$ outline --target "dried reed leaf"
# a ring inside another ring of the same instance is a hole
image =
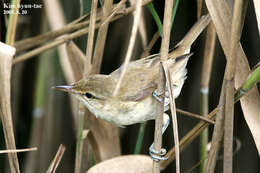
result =
[[[140,58],[144,58],[148,56],[152,48],[156,42],[160,37],[158,30],[153,36],[151,40],[145,48],[144,46],[144,50],[141,56],[140,57]]]
[[[202,11],[203,8],[203,5],[204,1],[202,0],[197,0],[197,19],[199,19],[201,17],[203,9]]]
[[[231,34],[231,30],[227,28],[231,28],[231,15],[228,7],[224,0],[214,1],[206,0],[206,4],[207,6],[215,26],[218,36],[226,57],[228,57],[229,49],[229,39]],[[260,109],[260,99],[258,91],[255,86],[250,92],[240,99],[241,106],[244,114],[245,119],[247,123],[255,141],[258,152],[260,155],[260,119],[259,115]],[[236,57],[238,58],[236,71],[235,78],[235,88],[237,89],[241,87],[241,86],[247,78],[250,72],[250,68],[245,54],[240,43],[236,51]]]
[[[15,48],[0,42],[0,83],[1,87],[0,92],[0,115],[2,123],[5,139],[7,149],[16,149],[14,134],[13,124],[12,120],[11,105],[10,95],[11,95],[10,83],[11,75],[12,60],[15,53]],[[20,172],[19,167],[18,159],[17,157],[17,153],[9,153],[8,155],[11,172],[18,173]]]
[[[101,21],[102,25],[101,25],[97,35],[96,43],[93,57],[93,61],[92,66],[93,64],[91,71],[92,75],[94,72],[94,74],[99,73],[101,68],[101,64],[103,59],[104,50],[106,41],[108,28],[109,24],[109,22],[105,23],[105,22],[108,18],[108,16],[112,9],[111,9],[113,4],[113,0],[108,0],[104,3],[103,12],[104,16],[103,14]],[[121,0],[120,4],[122,2]]]
[[[52,30],[56,30],[63,27],[65,24],[65,20],[63,12],[60,5],[59,1],[45,0],[44,0],[45,10],[48,12],[46,12],[49,23]],[[70,64],[67,53],[65,49],[65,45],[61,45],[58,49],[58,51],[60,55],[59,57],[64,74],[65,72],[65,77],[67,81],[68,82],[70,83],[75,82],[75,78],[73,76],[72,70]]]
[[[86,58],[84,62],[84,65],[83,78],[86,78],[89,74],[90,68],[89,64],[90,65],[92,57],[92,55],[94,44],[95,27],[97,12],[97,6],[98,2],[97,0],[93,0],[92,2],[91,9],[90,19],[89,30],[87,42],[86,54]]]
[[[146,26],[144,12],[142,11],[139,24],[138,27],[138,31],[139,31],[142,43],[142,46],[145,47],[146,47],[147,43],[147,37]],[[130,0],[130,3],[133,4],[131,5],[136,4],[137,0]]]
[[[260,1],[258,0],[253,0],[254,4],[254,5],[256,16],[258,27],[259,35],[260,33]]]
[[[149,156],[139,155],[127,155],[125,156],[121,156],[108,160],[102,162],[96,165],[89,169],[86,173],[151,173],[152,171],[152,161],[150,157]]]
[[[240,99],[240,101],[241,105],[244,116],[247,123],[255,141],[258,152],[260,155],[260,119],[259,115],[260,109],[260,99],[258,91],[255,86],[250,92]],[[241,73],[242,72],[246,71],[246,69],[243,69],[243,71],[241,69]]]
[[[71,41],[66,44],[66,49],[68,56],[68,57],[72,71],[75,81],[82,79],[83,69],[83,65],[86,58],[84,54],[83,53],[73,41]]]
[[[175,47],[174,51],[172,51],[169,55],[172,59],[172,57],[175,58],[182,55],[190,52],[190,48],[193,43],[205,28],[210,22],[211,20],[210,16],[207,14],[208,15],[203,15],[193,26],[184,37]]]

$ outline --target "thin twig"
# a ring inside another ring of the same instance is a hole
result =
[[[163,68],[161,64],[159,67],[159,75],[160,77],[158,81],[159,81],[159,84],[161,83],[163,84],[159,85],[158,85],[158,86],[157,90],[160,96],[162,96],[161,99],[161,104],[159,101],[156,108],[155,131],[154,134],[154,150],[160,153],[161,149],[162,141],[162,127],[163,121],[164,105],[165,89],[165,78]],[[153,164],[153,173],[159,173],[160,171],[160,165],[158,162],[154,161]]]
[[[191,143],[206,127],[210,124],[204,121],[200,121],[197,125],[188,132],[180,141],[180,151],[181,151]],[[175,156],[175,149],[174,147],[170,150],[169,150],[166,156],[169,159],[167,160],[161,161],[161,169],[163,170],[174,160]],[[212,111],[211,111],[207,117],[208,118],[214,121],[215,115],[218,109],[216,108]]]
[[[21,62],[41,53],[45,51],[58,46],[70,40],[74,39],[83,35],[87,34],[89,30],[88,27],[86,28],[84,28],[69,35],[67,35],[61,38],[57,39],[52,42],[48,43],[47,44],[42,46],[23,54],[18,56],[13,60],[13,64],[15,64]],[[111,19],[111,21],[114,21],[126,15],[135,10],[135,7],[130,7],[126,9],[125,8],[124,13],[120,13]],[[145,0],[142,5],[144,5],[150,2],[152,0]],[[97,29],[101,24],[100,22],[95,25]],[[37,39],[32,39],[31,42],[35,41]]]
[[[170,41],[171,21],[172,7],[173,9],[174,0],[169,0],[165,1],[164,15],[163,26],[163,33],[161,47],[161,54],[160,61],[161,61],[159,69],[159,81],[157,90],[159,95],[163,98],[161,104],[159,101],[156,108],[156,114],[157,114],[155,122],[155,126],[154,145],[154,150],[160,152],[162,143],[162,124],[163,122],[164,104],[165,86],[166,82],[165,75],[162,63],[166,61],[168,59],[169,45]],[[153,163],[153,173],[159,173],[160,171],[160,163],[155,161]],[[179,161],[180,160],[176,159],[176,172],[179,173]],[[174,138],[176,138],[176,135],[174,130]],[[176,142],[174,147],[180,147],[178,146],[180,145],[176,146]]]
[[[174,98],[173,94],[173,83],[171,79],[170,73],[166,63],[164,64],[163,62],[163,65],[164,71],[166,75],[166,79],[169,92],[170,104],[170,108],[172,116],[173,128],[174,139],[176,160],[176,172],[180,172],[180,161],[179,157],[180,153],[179,148],[179,142],[178,127],[176,111],[176,107]]]
[[[211,124],[215,124],[216,123],[212,120],[206,117],[196,114],[186,111],[182,110],[177,108],[176,111],[177,112],[183,115],[193,118],[201,120],[207,122]]]
[[[59,148],[54,158],[49,167],[47,171],[47,173],[55,173],[58,166],[63,156],[66,149],[64,145],[62,143],[59,147]]]
[[[214,173],[217,157],[218,152],[220,143],[222,141],[223,133],[223,126],[225,107],[224,108],[225,100],[225,88],[226,84],[224,79],[222,86],[222,87],[219,104],[218,107],[218,111],[216,117],[212,140],[212,144],[209,152],[205,167],[205,172],[212,173]]]
[[[143,58],[148,56],[149,54],[149,53],[156,42],[160,37],[158,30],[153,36],[151,40],[147,46],[144,50],[140,58]]]
[[[121,84],[126,72],[126,70],[131,58],[134,46],[136,38],[138,26],[140,19],[141,14],[142,0],[138,0],[136,4],[136,12],[135,12],[133,25],[130,39],[126,55],[122,70],[122,72],[113,93],[113,96],[116,96],[118,94]]]
[[[0,154],[13,153],[23,152],[34,151],[38,150],[38,148],[36,147],[32,147],[34,148],[20,149],[14,149],[4,150],[0,150]]]
[[[81,36],[87,34],[89,30],[88,28],[84,28],[86,29],[82,29],[69,35],[67,35],[63,37],[53,41],[54,42],[49,43],[38,48],[34,49],[33,50],[18,56],[13,60],[13,64],[15,64],[23,61],[33,57],[34,56],[39,54],[45,51],[58,46],[68,41]],[[97,24],[96,27],[99,27],[97,26],[101,24]]]
[[[95,26],[96,17],[97,7],[98,0],[93,0],[92,3],[90,19],[90,23],[88,36],[86,52],[86,60],[90,60],[92,59],[92,55],[94,43]],[[83,78],[86,78],[88,74],[87,73],[88,63],[85,63],[84,68],[84,73]]]
[[[93,60],[92,66],[91,73],[92,74],[100,73],[101,65],[103,58],[104,51],[107,35],[108,28],[110,20],[114,15],[121,6],[123,1],[120,2],[115,8],[111,15],[108,17],[109,14],[110,13],[113,2],[112,0],[106,0],[104,3],[103,12],[104,16],[102,17],[101,22],[102,23],[98,32],[96,42],[95,48],[92,60]]]
[[[127,0],[121,0],[115,7],[110,15],[103,21],[102,22],[101,27],[110,21],[111,21],[111,20],[121,7]]]
[[[22,51],[33,47],[44,43],[45,42],[50,41],[57,38],[57,37],[74,32],[79,29],[82,29],[88,26],[89,25],[89,21],[81,22],[79,22],[86,18],[86,16],[83,16],[71,23],[57,30],[48,32],[40,35],[28,38],[15,42],[15,46],[17,50],[18,53]],[[114,12],[117,12],[115,16],[111,14],[112,18],[108,20],[113,21],[114,21],[127,15],[135,10],[135,7],[133,6],[129,7],[121,10],[120,8],[118,9],[114,9]],[[97,15],[97,18],[96,23],[97,27],[102,26],[100,25],[104,23],[100,23],[101,17],[103,15]],[[152,1],[153,0],[145,0],[142,5],[146,5],[148,3]],[[107,21],[103,22],[105,23],[109,22]],[[117,7],[118,6],[114,7],[117,8]]]
[[[85,21],[87,22],[78,23],[71,25],[69,24],[60,29],[52,31],[39,35],[15,42],[15,45],[17,52],[18,53],[25,50],[39,45],[43,43],[54,39],[65,34],[70,34],[68,33],[74,32],[80,29],[82,29],[88,26],[89,25],[89,21]]]

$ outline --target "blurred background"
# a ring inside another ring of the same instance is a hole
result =
[[[45,172],[55,155],[60,144],[64,144],[67,149],[56,172],[73,172],[75,159],[77,128],[69,97],[66,93],[56,91],[50,88],[56,85],[68,84],[61,66],[58,49],[54,48],[23,62],[15,64],[12,71],[12,111],[16,142],[17,148],[37,147],[38,151],[18,153],[21,172]],[[108,74],[120,66],[124,59],[131,31],[134,16],[131,13],[109,24],[101,70],[101,74]],[[233,170],[237,173],[248,172],[260,172],[259,156],[250,131],[245,121],[241,110],[240,103],[236,103],[235,107],[234,136],[241,145],[234,156]],[[181,93],[176,102],[178,108],[195,113],[200,114],[200,86],[204,44],[203,33],[193,45],[191,50],[194,54],[188,62],[188,76]],[[22,0],[20,4],[42,4],[42,8],[29,8],[26,15],[19,15],[16,36],[16,40],[20,40],[52,30],[48,18],[46,2],[39,0]],[[260,43],[253,3],[249,0],[241,42],[248,59],[251,68],[259,62],[260,49],[259,48]],[[180,0],[172,30],[170,48],[174,47],[197,20],[197,0]],[[213,110],[218,104],[226,61],[221,47],[217,39],[216,43],[209,90],[209,111]],[[60,0],[61,9],[64,15],[65,22],[69,23],[90,11],[91,0],[78,1]],[[123,155],[133,153],[135,147],[138,131],[140,125],[136,124],[120,130],[121,151]],[[186,172],[200,161],[199,152],[199,137],[181,153],[181,172]],[[145,33],[148,43],[152,38],[153,34],[157,31],[157,27],[147,7],[143,7]],[[141,153],[148,155],[148,149],[154,138],[154,121],[149,121],[146,126]],[[178,114],[179,132],[180,138],[200,121]],[[163,146],[169,150],[174,144],[171,124],[163,137]],[[144,49],[140,34],[138,34],[133,54],[132,60],[139,58]],[[0,154],[0,172],[9,172],[7,155]],[[84,53],[86,48],[87,35],[73,40]],[[153,4],[162,21],[164,6],[164,2],[155,0]],[[1,41],[4,42],[6,27],[4,20],[6,16],[1,11]],[[3,131],[0,127],[0,149],[4,151],[5,145]],[[149,54],[158,53],[160,48],[160,40],[159,38]],[[219,156],[215,172],[222,172],[222,160]],[[176,169],[173,161],[164,172],[172,172]],[[211,138],[213,127],[209,127],[209,137]],[[3,10],[3,3],[10,3],[6,0],[1,0],[1,5]],[[192,172],[199,172],[199,167],[192,169]],[[129,1],[125,5],[130,6]],[[120,2],[115,0],[114,4]]]

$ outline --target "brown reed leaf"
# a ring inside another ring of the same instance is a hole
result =
[[[5,139],[7,149],[16,149],[14,134],[13,124],[12,120],[11,105],[10,95],[11,95],[10,83],[11,75],[12,60],[15,53],[15,48],[0,42],[0,83],[1,87],[0,92],[0,115],[2,123]],[[19,167],[19,165],[17,157],[17,153],[9,153],[8,155],[11,172],[18,173],[20,172]]]
[[[255,9],[256,16],[258,27],[259,35],[260,33],[260,1],[258,0],[253,0]]]
[[[226,28],[231,28],[231,14],[227,5],[224,0],[219,0],[218,2],[206,0],[206,3],[213,20],[218,36],[226,57],[228,57],[229,49],[229,39],[232,31]],[[246,121],[251,131],[257,147],[259,154],[260,152],[260,120],[259,116],[260,108],[260,100],[259,93],[256,87],[255,87],[240,100],[241,105],[244,115]],[[235,77],[235,88],[237,89],[241,87],[241,86],[247,78],[250,73],[250,68],[245,54],[240,43],[236,50],[236,55],[238,59]]]
[[[74,78],[75,81],[82,79],[83,69],[84,60],[86,59],[85,55],[83,53],[77,46],[73,41],[71,41],[66,44],[66,49],[68,56],[68,57],[72,71]]]

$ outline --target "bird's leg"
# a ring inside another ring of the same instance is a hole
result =
[[[158,101],[161,102],[163,101],[162,96],[162,94],[158,93],[156,89],[155,91],[152,92],[153,97]]]
[[[166,160],[169,158],[163,157],[166,153],[167,152],[166,149],[163,148],[159,151],[154,150],[154,142],[149,148],[149,153],[151,157],[154,161]],[[163,121],[162,134],[164,133],[168,126],[170,121],[169,117],[165,112],[163,115]]]
[[[152,94],[154,98],[158,101],[162,103],[162,99],[163,101],[162,97],[164,97],[164,111],[167,111],[169,108],[170,101],[169,96],[169,94],[167,90],[167,85],[166,88],[165,95],[163,96],[156,91],[158,90],[155,90]]]

